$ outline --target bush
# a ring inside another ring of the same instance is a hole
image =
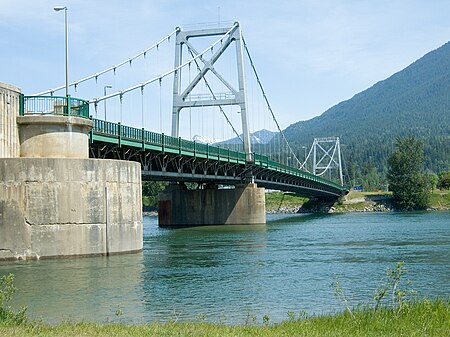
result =
[[[449,190],[450,188],[450,171],[444,171],[439,174],[438,179],[437,187],[440,189],[444,189]]]
[[[14,293],[18,290],[14,285],[14,274],[4,275],[0,280],[0,324],[21,324],[26,322],[27,318],[26,313],[27,309],[25,306],[18,311],[16,311],[10,306],[10,302]]]

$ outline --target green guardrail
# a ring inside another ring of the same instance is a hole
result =
[[[127,126],[120,124],[97,119],[93,119],[93,129],[91,132],[91,138],[94,133],[114,138],[114,141],[121,145],[122,140],[130,142],[137,147],[145,147],[146,144],[158,146],[163,152],[167,150],[173,153],[176,153],[236,163],[246,163],[246,154],[243,152],[226,149],[221,148],[207,144],[202,144],[145,130]],[[20,115],[55,115],[74,116],[86,118],[90,118],[89,113],[89,101],[77,98],[58,96],[26,96],[22,95],[20,102]],[[253,154],[253,164],[274,171],[288,174],[326,185],[341,190],[346,188],[320,177],[293,167],[288,166],[269,159],[267,155]]]
[[[21,116],[30,115],[53,115],[74,116],[78,117],[89,118],[89,102],[78,98],[58,96],[26,96],[22,95],[20,102],[20,110],[19,112]]]
[[[240,163],[246,163],[246,154],[243,152],[235,151],[205,144],[199,143],[148,131],[102,120],[93,119],[93,128],[92,133],[113,137],[115,142],[130,141],[137,147],[145,147],[145,144],[158,146],[163,151],[207,158],[224,161]],[[253,153],[254,165],[262,167],[274,171],[288,174],[319,183],[341,190],[345,189],[343,186],[315,175],[296,168],[285,165],[269,159],[268,156]]]
[[[168,151],[175,153],[184,154],[201,157],[228,161],[245,163],[246,159],[245,153],[217,147],[206,144],[203,144],[179,138],[131,127],[120,124],[97,119],[93,119],[93,126],[92,133],[97,135],[112,136],[117,143],[128,141],[134,142],[134,146],[139,147],[145,147],[145,145],[153,145],[159,147],[163,152]]]

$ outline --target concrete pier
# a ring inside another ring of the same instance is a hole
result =
[[[71,116],[45,115],[41,116],[33,115],[17,117],[17,123],[19,127],[20,153],[20,157],[67,158],[89,158],[89,140],[88,133],[92,127],[92,121],[89,119]]]
[[[197,190],[189,190],[183,185],[169,185],[168,188],[159,194],[159,226],[164,227],[169,226],[187,226],[210,225],[237,224],[264,224],[266,221],[264,188],[259,188],[254,184],[240,185],[233,189],[225,189],[209,188]]]
[[[111,160],[56,158],[11,158],[0,160],[0,260],[33,259],[52,257],[99,255],[139,251],[143,248],[142,229],[141,171],[139,163]]]
[[[82,117],[46,114],[42,114],[19,116],[20,89],[0,83],[0,260],[52,258],[72,256],[105,255],[141,251],[143,247],[141,167],[139,163],[115,160],[89,159],[88,134],[92,126],[92,120]],[[53,100],[49,100],[57,114],[59,106]]]

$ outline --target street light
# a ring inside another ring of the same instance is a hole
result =
[[[108,85],[104,86],[104,96],[108,95],[107,94],[107,89],[112,88],[112,85]],[[106,122],[106,109],[107,101],[105,98],[104,103],[104,119]]]
[[[64,10],[65,14],[65,69],[66,75],[65,73],[66,81],[66,96],[68,99],[69,95],[69,87],[68,82],[69,84],[68,75],[68,8],[65,6],[55,6],[53,9],[58,12],[59,11]]]

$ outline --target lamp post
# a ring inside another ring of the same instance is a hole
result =
[[[64,10],[65,16],[65,70],[66,90],[66,96],[68,99],[69,95],[69,87],[68,82],[69,84],[68,75],[68,8],[65,6],[55,6],[53,9],[58,12],[59,11]]]
[[[106,122],[106,109],[107,101],[105,98],[104,103],[104,119]],[[108,88],[112,88],[112,85],[107,85],[105,86],[104,87],[104,96],[108,95],[107,94],[107,90]]]

